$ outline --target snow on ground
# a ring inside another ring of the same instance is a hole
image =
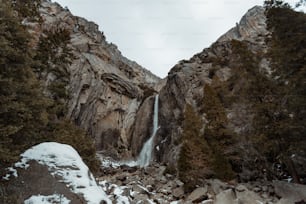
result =
[[[75,149],[70,146],[65,144],[61,144],[53,142],[46,142],[35,146],[29,149],[21,155],[22,158],[20,162],[16,163],[15,166],[21,168],[28,168],[29,164],[27,163],[31,160],[34,160],[43,165],[46,165],[53,176],[59,176],[62,178],[62,182],[66,183],[69,187],[74,193],[83,194],[86,201],[90,204],[95,204],[99,203],[104,200],[108,203],[111,203],[107,196],[100,186],[98,186],[93,176]]]
[[[102,164],[102,167],[111,168],[109,167],[117,169],[118,168],[121,166],[125,165],[131,167],[139,166],[139,162],[137,161],[132,161],[134,160],[128,161],[116,161],[109,157],[106,157],[104,156],[100,153],[98,153],[97,156],[100,160]]]
[[[114,196],[115,196],[116,202],[118,204],[129,204],[130,202],[129,197],[124,195],[124,190],[128,188],[125,186],[119,186],[115,184],[111,184],[106,181],[100,181],[99,183],[102,187],[104,191],[109,191],[111,188]],[[110,197],[112,196],[111,194]]]
[[[69,204],[70,202],[70,200],[65,197],[65,196],[57,194],[53,194],[55,195],[46,196],[42,195],[34,195],[32,196],[28,199],[24,201],[24,204],[52,204],[56,203],[65,204]]]

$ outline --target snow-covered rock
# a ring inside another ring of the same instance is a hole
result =
[[[12,188],[10,190],[14,194],[18,195],[18,200],[22,200],[26,203],[52,203],[52,199],[57,199],[56,194],[64,195],[66,204],[70,199],[72,203],[81,203],[85,202],[89,204],[98,204],[102,202],[107,203],[111,203],[101,186],[97,185],[94,177],[75,149],[69,145],[52,142],[46,142],[32,147],[20,155],[22,159],[13,166],[17,171],[15,179],[11,178],[9,182],[13,182]]]

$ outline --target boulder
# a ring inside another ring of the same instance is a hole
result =
[[[71,146],[52,142],[46,142],[32,147],[26,151],[21,156],[21,160],[16,163],[12,168],[15,172],[13,176],[7,176],[8,183],[7,192],[11,195],[16,195],[15,203],[30,203],[34,200],[39,200],[42,202],[47,199],[51,199],[55,202],[59,199],[70,201],[72,203],[81,204],[85,202],[90,203],[97,203],[104,202],[110,204],[111,202],[100,186],[98,186],[92,174],[84,163],[79,155]]]
[[[254,192],[255,191],[251,191],[247,189],[246,190],[239,192],[240,191],[236,191],[236,196],[239,204],[240,203],[244,203],[253,204],[264,203],[263,200],[260,195]]]
[[[302,201],[306,202],[306,186],[304,185],[289,183],[282,181],[273,181],[273,184],[276,195],[277,195],[281,198],[279,202],[278,201],[279,204],[284,203],[296,203]]]

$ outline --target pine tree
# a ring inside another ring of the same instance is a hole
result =
[[[217,178],[229,180],[234,178],[234,173],[230,164],[229,160],[234,153],[233,152],[232,146],[235,141],[235,134],[227,127],[228,121],[225,110],[213,88],[209,85],[206,84],[204,88],[204,99],[203,110],[206,114],[206,118],[209,122],[206,124],[204,136],[209,145],[212,150],[214,156],[212,165]]]
[[[304,25],[306,21],[306,14],[295,11],[287,7],[278,7],[274,6],[267,9],[266,13],[268,29],[272,32],[272,36],[266,41],[269,45],[268,57],[269,57],[273,71],[273,76],[275,79],[275,83],[278,87],[277,91],[278,103],[275,103],[274,113],[271,117],[270,123],[274,131],[269,133],[268,138],[277,142],[279,151],[276,153],[277,157],[285,162],[295,182],[299,182],[299,177],[295,172],[294,165],[291,160],[291,155],[297,153],[303,156],[306,156],[305,148],[306,140],[304,136],[306,131],[306,75],[306,61],[305,57],[306,53],[306,31]]]
[[[41,40],[38,50],[34,50],[29,44],[30,36],[21,24],[16,12],[20,12],[31,8],[18,8],[22,5],[26,6],[33,5],[28,1],[14,1],[14,11],[9,3],[0,0],[0,104],[0,164],[1,168],[18,159],[18,155],[30,147],[41,142],[51,141],[64,143],[72,145],[80,154],[86,163],[93,171],[97,171],[99,166],[95,154],[95,148],[91,139],[81,130],[69,122],[63,120],[65,103],[60,103],[62,99],[67,100],[67,95],[66,85],[68,84],[70,75],[67,70],[72,58],[71,50],[68,47],[70,36],[69,32],[60,29],[49,33],[48,37]],[[42,72],[52,72],[57,78],[53,87],[49,87],[51,94],[50,98],[45,96],[40,82],[38,79]],[[46,63],[45,69],[37,70]],[[19,13],[19,17],[24,14]],[[55,113],[57,117],[53,117]]]
[[[1,2],[0,7],[0,86],[0,134],[1,140],[10,145],[3,149],[4,144],[2,144],[1,152],[7,152],[8,149],[12,152],[7,155],[8,159],[21,149],[28,147],[39,141],[42,137],[40,133],[42,129],[48,122],[46,110],[49,103],[47,99],[42,95],[42,91],[40,85],[32,71],[30,66],[32,62],[31,59],[31,52],[28,46],[28,42],[29,36],[25,30],[15,17],[11,8],[8,4]],[[2,155],[2,158],[7,156]]]
[[[184,188],[185,191],[188,192],[192,191],[196,186],[203,183],[203,179],[207,178],[212,177],[213,173],[210,168],[211,160],[211,151],[206,141],[201,133],[202,125],[201,119],[195,112],[190,104],[187,104],[185,109],[184,116],[183,128],[182,145],[179,157],[178,164],[179,176],[181,180],[185,183]]]

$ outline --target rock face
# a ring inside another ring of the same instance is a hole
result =
[[[204,88],[205,84],[211,84],[213,77],[217,76],[221,83],[227,80],[231,77],[231,69],[234,65],[232,61],[232,49],[231,40],[244,41],[251,50],[255,53],[264,51],[268,48],[265,43],[265,37],[269,34],[266,28],[266,17],[264,13],[264,8],[257,6],[248,11],[238,24],[228,32],[221,37],[210,47],[195,55],[189,60],[183,60],[173,67],[169,73],[166,85],[160,90],[160,117],[161,125],[156,142],[161,151],[155,153],[156,159],[168,163],[176,163],[180,147],[179,140],[182,134],[182,125],[184,108],[187,103],[192,105],[196,112],[200,112],[200,102],[204,96]],[[251,128],[250,127],[252,116],[243,112],[249,109],[247,105],[242,103],[235,104],[227,110],[231,128],[239,135],[247,135]],[[256,151],[251,148],[245,148],[248,152],[247,157],[242,159],[246,163],[250,162],[251,155],[256,155]],[[247,145],[247,139],[237,146],[243,147]],[[207,121],[204,114],[200,116],[204,122],[203,127]],[[251,164],[245,164],[252,169]],[[238,116],[233,114],[242,113]],[[246,176],[252,177],[251,173]]]
[[[260,6],[255,6],[246,13],[242,18],[239,24],[237,23],[236,27],[233,28],[225,34],[220,37],[217,41],[220,42],[228,41],[232,39],[241,40],[255,41],[258,40],[258,37],[263,37],[268,34],[268,32],[266,28],[266,20],[264,16],[264,8]]]
[[[105,150],[113,156],[120,154],[124,156],[129,156],[130,142],[133,133],[136,114],[140,106],[147,96],[155,91],[155,87],[160,79],[134,62],[122,56],[116,45],[107,42],[103,33],[99,31],[98,27],[95,23],[87,21],[83,18],[74,16],[66,9],[62,8],[59,4],[48,1],[42,1],[40,12],[42,19],[42,23],[34,23],[24,20],[23,24],[27,25],[31,34],[35,37],[36,41],[43,35],[43,31],[51,31],[59,28],[69,30],[71,39],[69,46],[72,50],[74,59],[69,67],[70,79],[68,87],[71,97],[68,102],[68,112],[67,117],[74,121],[91,135],[95,139],[98,150]]]

